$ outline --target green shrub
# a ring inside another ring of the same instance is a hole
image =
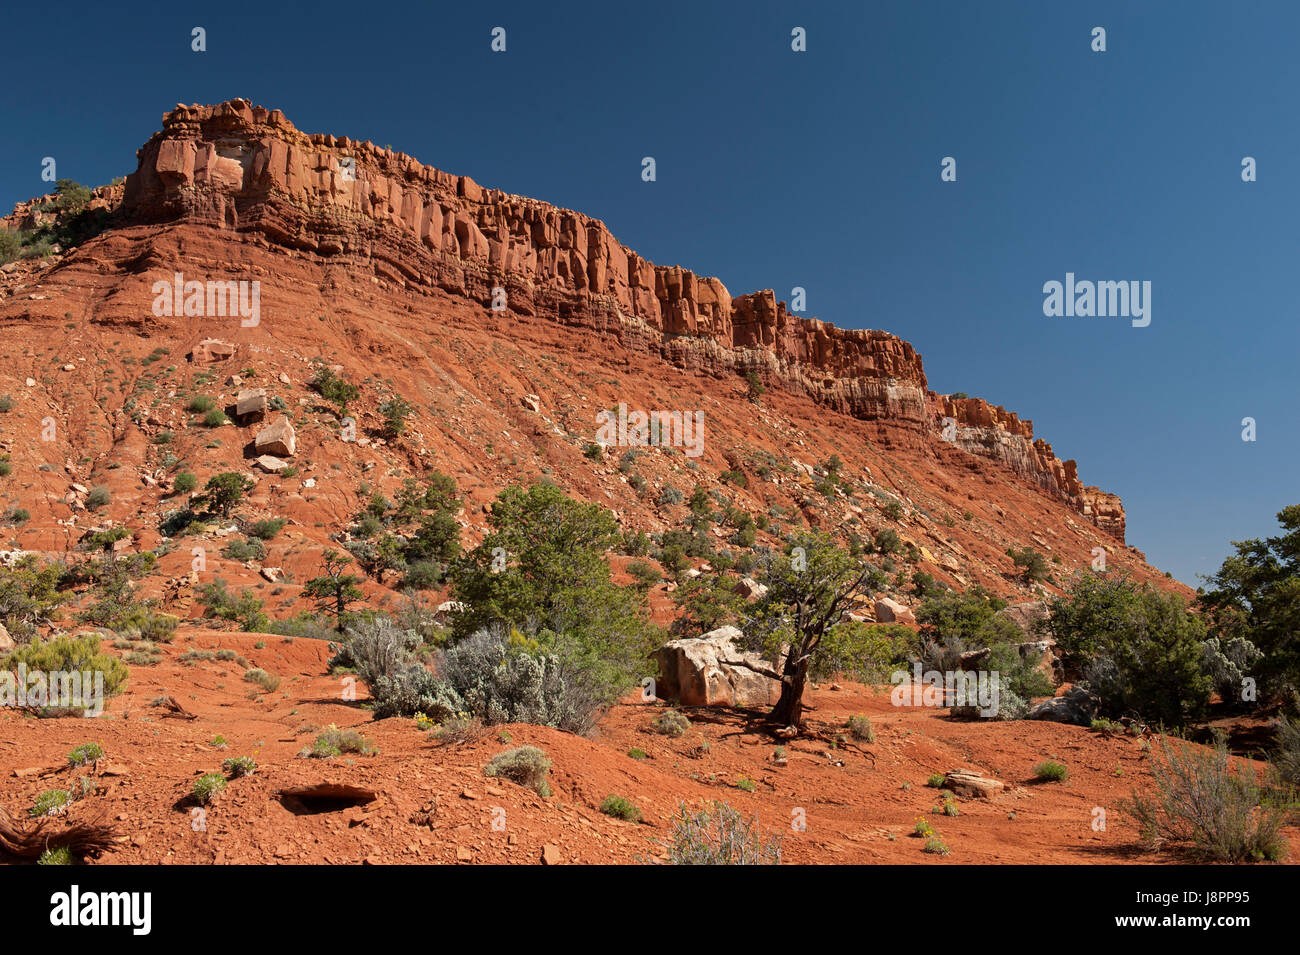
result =
[[[226,788],[227,781],[220,773],[205,773],[196,779],[192,788],[192,797],[201,804],[207,804]]]
[[[641,760],[648,758],[648,754],[643,750],[634,746],[628,751],[627,755],[631,758]]]
[[[111,501],[111,493],[107,487],[102,485],[97,485],[90,490],[85,503],[88,510],[96,510],[105,506]]]
[[[279,677],[269,673],[260,668],[254,668],[246,671],[242,677],[246,681],[255,684],[265,692],[274,692],[278,687],[280,683]]]
[[[215,428],[227,424],[229,420],[225,412],[217,408],[212,408],[205,413],[203,419],[204,426],[210,428]]]
[[[1165,737],[1159,737],[1160,752],[1152,752],[1148,765],[1155,783],[1155,791],[1150,797],[1133,792],[1131,800],[1124,807],[1136,817],[1143,841],[1156,846],[1166,842],[1185,844],[1200,855],[1224,862],[1278,861],[1286,856],[1288,847],[1280,832],[1287,819],[1287,808],[1268,804],[1252,770],[1239,760],[1234,768],[1225,744],[1206,749],[1183,743],[1173,747]]]
[[[216,407],[216,403],[211,397],[205,396],[195,396],[189,402],[186,409],[192,413],[206,413],[212,410]]]
[[[854,715],[849,718],[847,725],[851,735],[856,740],[869,743],[875,743],[875,733],[873,725],[868,717],[861,715]]]
[[[631,822],[639,822],[643,815],[637,806],[631,801],[621,796],[611,794],[604,799],[600,807],[601,812],[612,817]]]
[[[940,835],[937,832],[927,838],[923,848],[924,852],[929,854],[948,855],[951,851],[949,847]]]
[[[72,800],[72,792],[65,790],[47,790],[38,795],[29,813],[32,817],[55,815],[62,811]]]
[[[104,754],[102,747],[97,742],[88,742],[78,746],[69,753],[67,758],[70,766],[79,767],[103,758]]]
[[[781,837],[775,835],[769,842],[763,839],[756,819],[747,820],[727,803],[716,803],[712,809],[692,812],[682,803],[674,816],[671,839],[667,847],[670,864],[679,865],[778,865],[781,860]]]
[[[287,522],[283,517],[265,520],[259,520],[250,525],[247,531],[249,535],[263,541],[268,541],[277,536]]]
[[[1048,600],[1049,616],[1044,627],[1055,639],[1068,669],[1083,670],[1089,688],[1101,699],[1101,716],[1116,717],[1135,714],[1150,725],[1183,726],[1207,712],[1212,680],[1203,670],[1205,625],[1200,616],[1189,611],[1180,597],[1138,585],[1122,577],[1104,574],[1084,574],[1066,595]]]
[[[337,406],[341,414],[345,412],[348,404],[357,399],[360,393],[358,387],[351,384],[327,367],[320,366],[310,383],[310,387]]]
[[[197,478],[192,472],[184,471],[176,475],[173,484],[174,491],[179,494],[184,494],[192,492],[197,486]]]
[[[1275,750],[1273,754],[1273,762],[1283,781],[1293,786],[1300,787],[1300,719],[1294,719],[1282,716],[1279,720],[1275,741]]]
[[[342,730],[332,724],[317,736],[311,747],[301,752],[301,756],[317,758],[326,758],[347,753],[351,753],[368,756],[377,754],[379,749],[358,732],[352,729]]]
[[[241,756],[224,759],[222,766],[223,770],[233,778],[238,778],[242,776],[253,775],[256,768],[256,764],[253,758],[248,756]]]
[[[236,597],[229,593],[224,580],[218,579],[199,588],[198,601],[206,606],[204,616],[225,620],[238,621],[245,632],[262,632],[272,623],[263,611],[264,601],[258,598],[251,589],[246,588]]]
[[[690,728],[691,724],[689,719],[679,711],[670,709],[666,711],[652,721],[652,727],[657,733],[674,737],[680,737]]]
[[[486,776],[505,778],[532,789],[543,797],[549,797],[551,793],[547,777],[552,764],[543,750],[532,746],[524,746],[501,752],[495,755],[483,769]]]
[[[71,851],[70,847],[66,846],[47,848],[37,860],[37,865],[72,865],[74,860]]]
[[[255,560],[261,561],[266,555],[266,549],[260,540],[254,538],[249,540],[232,540],[222,551],[222,555],[227,558],[240,561]]]
[[[95,632],[85,632],[77,636],[62,635],[43,640],[35,640],[14,650],[4,659],[3,664],[7,669],[16,670],[19,664],[25,664],[28,672],[39,671],[46,673],[78,671],[92,673],[92,687],[95,674],[102,673],[104,694],[110,696],[120,692],[129,677],[129,670],[119,659],[101,651],[101,635]],[[86,698],[80,705],[89,706],[92,701]],[[83,696],[92,688],[83,686]]]
[[[1038,763],[1033,770],[1035,778],[1041,781],[1064,782],[1069,776],[1068,768],[1059,762],[1048,760]]]
[[[423,712],[440,722],[459,714],[471,715],[486,725],[517,722],[553,726],[573,732],[583,732],[591,726],[598,711],[607,701],[609,691],[597,669],[565,637],[549,635],[547,644],[531,648],[515,639],[503,628],[491,627],[439,653],[435,661],[436,673],[395,653],[386,672],[394,675],[376,675],[371,687],[376,718]]]

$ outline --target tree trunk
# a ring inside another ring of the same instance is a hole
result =
[[[803,695],[807,679],[807,663],[806,661],[789,670],[783,675],[781,695],[771,714],[773,720],[785,726],[799,726],[802,720],[803,704]]]

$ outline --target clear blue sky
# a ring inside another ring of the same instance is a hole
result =
[[[300,129],[374,140],[480,182],[590,213],[650,260],[719,276],[733,292],[806,287],[809,313],[843,326],[889,329],[921,350],[932,389],[977,394],[1029,417],[1062,458],[1078,458],[1083,480],[1122,495],[1131,542],[1187,583],[1218,566],[1232,540],[1273,533],[1278,509],[1300,501],[1295,270],[1299,198],[1300,3],[1107,2],[1103,3],[897,0],[813,5],[765,2],[357,4],[343,3],[144,4],[129,10],[73,3],[10,5],[5,12],[7,82],[1,89],[0,206],[41,193],[40,159],[55,156],[59,174],[94,186],[135,169],[135,152],[176,102],[212,103],[240,96],[283,110]],[[1089,279],[1152,281],[1152,324],[1137,329],[1121,318],[1044,318],[1042,285],[1070,271]],[[957,157],[957,183],[940,182],[941,157]],[[191,27],[207,28],[207,53],[190,52]],[[640,159],[657,158],[658,182],[641,182]],[[1241,157],[1257,158],[1258,182],[1242,183]],[[790,51],[792,27],[807,28],[807,53]],[[1107,28],[1107,53],[1090,51],[1092,27]],[[490,51],[492,27],[506,27],[507,52]],[[1241,418],[1257,419],[1258,441],[1241,441]]]

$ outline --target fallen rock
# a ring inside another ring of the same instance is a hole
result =
[[[552,844],[545,844],[542,849],[541,858],[541,863],[545,865],[557,865],[562,864],[562,857],[559,848]]]
[[[1027,719],[1042,720],[1084,726],[1090,726],[1095,715],[1100,701],[1094,694],[1079,686],[1072,686],[1062,694],[1032,706],[1027,715]]]
[[[255,389],[243,389],[238,392],[236,398],[236,414],[241,417],[249,415],[264,413],[267,407],[267,399],[265,389],[257,388]]]
[[[1005,789],[1005,785],[999,781],[969,770],[955,770],[949,772],[945,775],[943,787],[949,789],[956,795],[971,798],[989,798]]]
[[[214,339],[205,339],[197,344],[191,352],[191,360],[195,363],[212,363],[226,360],[234,356],[238,347],[234,344]]]
[[[281,567],[262,567],[259,572],[261,576],[269,582],[277,582],[281,579],[283,571]]]
[[[269,473],[279,473],[290,467],[289,462],[268,454],[260,456],[254,460],[254,464]]]
[[[0,651],[7,651],[14,648],[15,644],[11,636],[3,623],[0,623]]]
[[[534,394],[526,394],[521,397],[521,403],[526,409],[533,413],[540,413],[541,409],[539,396]]]
[[[659,666],[660,678],[655,694],[662,699],[676,700],[683,705],[703,706],[765,707],[775,704],[780,697],[781,685],[779,681],[751,668],[757,666],[769,671],[778,669],[756,654],[740,650],[733,641],[743,634],[735,626],[725,626],[698,637],[675,640],[655,651],[654,656]]]
[[[916,624],[915,616],[908,607],[886,596],[875,601],[874,608],[876,621],[880,623],[896,623],[912,625]]]
[[[284,457],[290,457],[295,454],[296,446],[296,436],[292,425],[286,416],[281,416],[259,432],[255,439],[255,447],[259,453]]]
[[[757,601],[766,595],[768,591],[768,586],[760,583],[749,577],[742,577],[736,586],[736,592],[741,596],[748,601]]]

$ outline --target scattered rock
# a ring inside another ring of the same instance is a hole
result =
[[[238,347],[234,344],[215,339],[205,339],[197,344],[191,352],[191,360],[195,363],[212,363],[226,360],[234,356]]]
[[[533,394],[527,394],[522,396],[521,401],[524,407],[532,413],[540,413],[541,409],[540,400],[540,396]]]
[[[541,863],[545,865],[557,865],[562,864],[562,857],[559,848],[552,844],[545,844],[542,849],[541,858]]]
[[[267,399],[265,389],[258,388],[254,389],[241,389],[236,396],[236,414],[241,417],[264,413],[267,407]]]
[[[290,467],[289,462],[268,454],[259,456],[254,460],[254,464],[269,473],[279,473]]]
[[[255,439],[255,447],[259,453],[284,457],[291,457],[295,454],[296,446],[296,436],[293,427],[288,418],[282,415],[270,424],[260,430]]]

